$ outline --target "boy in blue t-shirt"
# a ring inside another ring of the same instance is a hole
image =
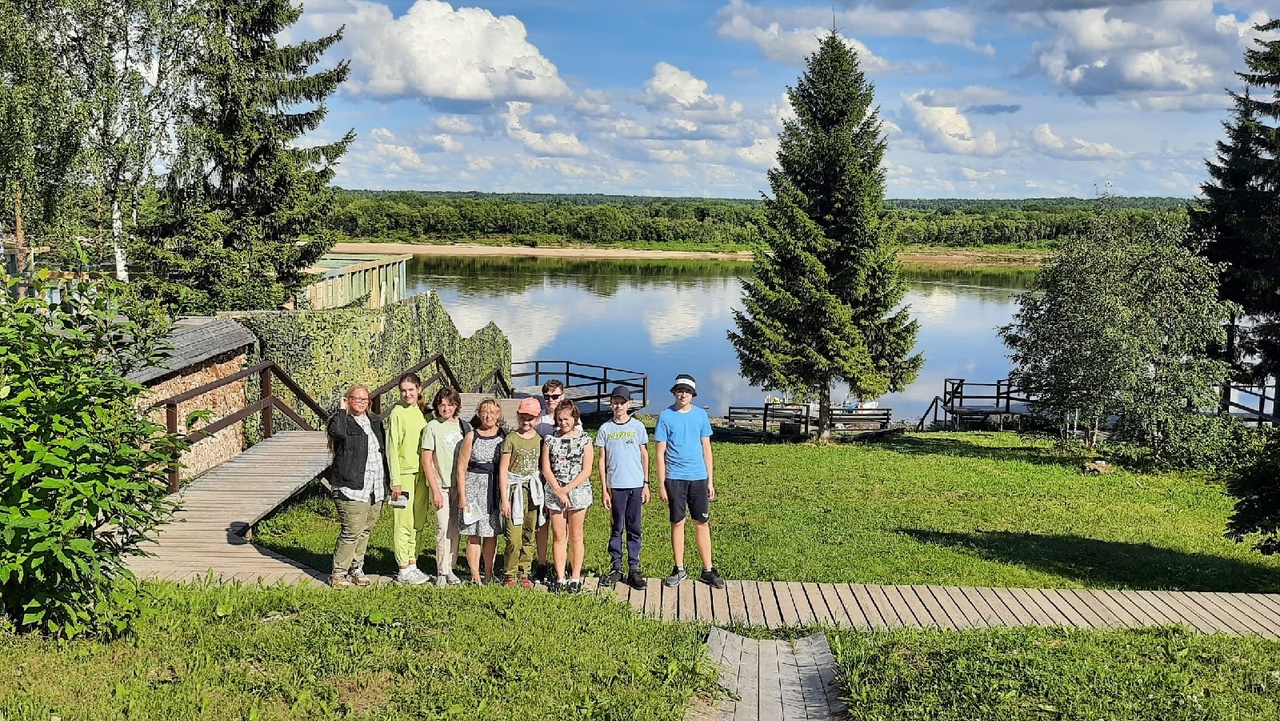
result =
[[[639,569],[642,538],[641,508],[650,501],[648,437],[645,425],[630,415],[631,394],[625,386],[618,386],[613,389],[610,402],[614,417],[600,427],[594,444],[600,449],[599,468],[603,489],[603,504],[612,514],[611,534],[608,547],[612,562],[612,570],[603,578],[603,584],[613,588],[622,577],[622,543],[624,531],[627,537],[628,567],[627,584],[640,591],[648,585]]]
[[[662,501],[668,504],[675,567],[672,574],[663,580],[664,586],[675,587],[688,576],[684,566],[686,508],[693,517],[696,544],[702,564],[701,581],[717,589],[724,589],[725,583],[713,565],[708,503],[715,498],[713,475],[714,466],[710,441],[712,431],[706,411],[691,404],[696,394],[696,382],[690,374],[678,374],[671,390],[675,398],[674,404],[659,414],[654,436],[657,443],[657,471]]]

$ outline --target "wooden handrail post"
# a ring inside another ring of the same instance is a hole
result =
[[[260,375],[260,400],[268,399],[272,397],[272,388],[271,373],[270,369],[264,369]],[[263,432],[263,439],[270,439],[273,435],[273,407],[268,405],[262,410]]]
[[[180,457],[175,457],[169,466],[168,473],[169,478],[168,483],[168,491],[170,494],[177,493],[180,487]],[[178,431],[178,407],[177,403],[165,403],[166,425],[167,431],[172,435],[177,435]]]
[[[770,404],[766,401],[764,408],[762,416],[762,432],[767,432],[769,409]]]

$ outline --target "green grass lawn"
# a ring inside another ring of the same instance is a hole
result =
[[[220,586],[207,588],[148,583],[155,595],[132,637],[109,643],[86,641],[55,643],[32,636],[0,635],[0,719],[231,719],[340,718],[489,720],[504,719],[678,719],[692,695],[714,690],[714,674],[705,658],[704,627],[643,619],[620,603],[594,597],[520,593],[498,588],[448,589],[386,587],[337,592],[325,588]]]
[[[1280,558],[1261,556],[1221,537],[1231,503],[1217,484],[1194,475],[1117,473],[1085,477],[1077,460],[1009,433],[913,434],[868,445],[715,444],[718,499],[711,505],[715,563],[729,579],[1012,586],[1262,591],[1280,590]],[[338,528],[331,502],[317,491],[308,494],[260,525],[253,541],[326,571]],[[650,576],[666,575],[672,565],[667,511],[655,495],[655,500],[645,511],[643,569]],[[587,571],[607,571],[608,514],[599,503],[587,511]],[[388,511],[372,538],[368,568],[385,574],[393,570]],[[430,524],[423,540],[423,568],[434,569]],[[697,563],[690,536],[688,561]]]
[[[1179,629],[1115,631],[1027,628],[960,632],[900,631],[873,633],[840,632],[829,635],[854,718],[870,721],[1075,721],[1235,721],[1280,719],[1280,674],[1275,665],[1280,643],[1253,638],[1201,636]]]

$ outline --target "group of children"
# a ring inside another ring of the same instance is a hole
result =
[[[394,552],[399,568],[395,581],[418,586],[433,579],[416,567],[418,536],[433,510],[436,521],[437,586],[462,583],[453,571],[461,536],[467,536],[465,555],[471,583],[495,583],[497,536],[505,537],[504,585],[531,588],[535,583],[570,593],[582,590],[585,511],[593,504],[592,471],[598,464],[603,505],[613,516],[608,548],[613,567],[601,582],[611,586],[623,580],[637,590],[647,585],[640,569],[642,507],[651,500],[648,429],[632,415],[630,391],[622,385],[613,389],[610,401],[613,417],[602,425],[593,440],[581,427],[579,406],[566,396],[563,384],[554,380],[542,386],[542,402],[530,396],[520,402],[514,427],[503,429],[501,406],[494,398],[481,401],[471,424],[457,417],[462,399],[448,387],[436,393],[428,410],[421,403],[421,381],[410,373],[399,380],[400,401],[386,419],[384,447],[390,486],[387,496],[393,509]],[[697,384],[692,376],[680,374],[671,388],[675,403],[660,413],[655,428],[657,478],[661,500],[669,506],[675,566],[663,583],[673,587],[688,577],[684,564],[684,530],[691,514],[702,568],[699,580],[719,589],[725,585],[712,563],[709,502],[715,498],[710,422],[704,410],[692,404]],[[345,530],[335,554],[334,586],[350,578],[349,568],[337,568]],[[380,440],[370,433],[369,444]]]

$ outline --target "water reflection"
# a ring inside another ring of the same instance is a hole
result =
[[[413,294],[435,289],[465,336],[493,321],[512,339],[514,359],[570,360],[648,372],[651,385],[651,410],[667,403],[666,385],[677,372],[689,372],[699,379],[699,402],[722,414],[728,405],[759,405],[766,394],[744,382],[725,332],[733,326],[732,309],[741,305],[740,275],[750,272],[748,264],[713,261],[606,261],[569,259],[416,257],[409,265],[409,289]],[[1028,285],[1031,272],[949,271],[909,271],[907,302],[921,325],[916,348],[927,359],[918,381],[903,392],[880,398],[881,407],[893,407],[895,419],[919,416],[949,376],[987,382],[1008,375],[1008,359],[994,329],[1009,322],[1015,308],[1014,297]],[[844,389],[837,389],[832,400],[844,400]]]

